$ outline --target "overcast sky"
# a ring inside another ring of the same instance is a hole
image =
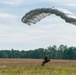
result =
[[[66,9],[75,14],[76,16],[76,1],[74,0],[1,0],[0,3],[0,49],[12,49],[12,48],[14,49],[25,50],[41,48],[47,48],[49,46],[56,45],[58,46],[62,44],[69,46],[76,46],[76,26],[65,22],[64,20],[59,17],[55,15],[51,15],[42,20],[34,25],[29,26],[21,22],[21,19],[25,14],[26,13],[33,9],[38,8],[50,8],[54,6],[55,7]]]

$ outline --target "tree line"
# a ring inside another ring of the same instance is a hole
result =
[[[0,50],[0,58],[28,58],[41,59],[46,55],[49,55],[47,56],[51,59],[63,59],[72,60],[76,60],[76,47],[70,46],[72,47],[67,47],[67,45],[60,45],[57,49],[57,46],[55,45],[51,46],[50,46],[45,49],[46,48],[40,48],[33,50],[20,50],[22,51],[18,50],[13,50],[15,49],[7,50]]]

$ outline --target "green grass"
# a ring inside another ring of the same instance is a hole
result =
[[[15,60],[17,59],[13,60],[11,60],[5,59],[7,60],[2,59],[0,63],[0,75],[76,75],[76,61],[72,61],[60,60],[51,60],[51,62],[46,64],[45,66],[41,66],[41,64],[42,60],[37,60],[39,61],[35,60],[31,60],[33,61],[29,60],[30,61],[23,59],[18,60],[20,59]]]
[[[63,66],[65,67],[57,66],[53,66],[49,65],[43,66],[35,65],[37,66],[31,65],[33,66],[29,65],[31,66],[27,65],[29,66],[24,65],[26,66],[15,66],[5,67],[1,67],[0,70],[0,75],[76,75],[76,67],[67,67]]]

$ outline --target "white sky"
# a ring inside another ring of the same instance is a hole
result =
[[[41,48],[47,48],[49,46],[56,45],[58,46],[62,44],[69,46],[76,46],[76,26],[75,26],[71,24],[67,23],[59,17],[54,15],[51,15],[42,20],[34,25],[29,26],[21,22],[21,19],[25,14],[26,13],[33,9],[38,8],[43,8],[43,7],[47,8],[51,8],[52,6],[60,8],[66,9],[75,14],[76,16],[76,1],[74,0],[62,0],[64,1],[60,0],[1,0],[0,3],[0,49],[12,49],[12,48],[14,49],[25,50]]]

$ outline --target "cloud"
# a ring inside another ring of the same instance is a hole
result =
[[[76,2],[75,0],[70,1],[72,0],[63,0],[65,1],[57,0],[40,0],[43,1],[51,2],[60,3],[58,2],[65,3],[63,2],[67,3],[67,2],[71,3],[74,2],[72,3]]]
[[[32,0],[34,1],[30,0],[3,0],[1,1],[0,2],[1,4],[2,2],[0,9],[1,7],[0,14],[0,44],[1,48],[0,49],[12,49],[10,48],[19,49],[34,49],[39,47],[43,47],[43,48],[48,46],[51,45],[55,44],[57,45],[64,44],[71,45],[71,44],[75,45],[76,39],[76,34],[75,36],[76,31],[76,27],[70,24],[65,22],[64,20],[59,17],[55,15],[51,15],[45,18],[39,22],[34,25],[29,26],[21,22],[21,20],[22,16],[30,10],[34,8],[41,7],[46,7],[44,6],[51,7],[51,5],[57,5],[55,6],[59,5],[62,9],[63,5],[65,9],[66,7],[64,6],[75,6],[75,2],[76,2],[75,0],[72,1],[68,0],[62,0],[64,1],[58,0]],[[72,11],[73,13],[75,12],[73,11]],[[70,9],[72,8],[67,8]]]
[[[0,2],[0,3],[10,5],[17,5],[15,6],[20,5],[24,5],[31,4],[35,4],[35,2],[38,3],[36,2],[40,2],[40,0],[36,1],[36,0],[31,1],[33,0],[4,0]]]
[[[24,0],[4,0],[0,3],[12,5],[18,5],[22,3],[23,3]],[[25,1],[26,1],[27,0],[25,0]]]
[[[72,0],[41,0],[41,1],[53,4],[55,6],[59,6],[57,5],[62,6],[76,6],[76,1],[74,0],[70,1]]]
[[[68,4],[66,5],[68,6],[76,6],[76,3],[70,3]]]
[[[18,17],[19,16],[8,13],[0,13],[0,20],[1,20],[0,24],[12,24],[16,22],[18,18]]]
[[[7,19],[11,18],[15,18],[13,19],[18,18],[16,16],[11,14],[5,13],[0,13],[0,18],[9,18]]]

